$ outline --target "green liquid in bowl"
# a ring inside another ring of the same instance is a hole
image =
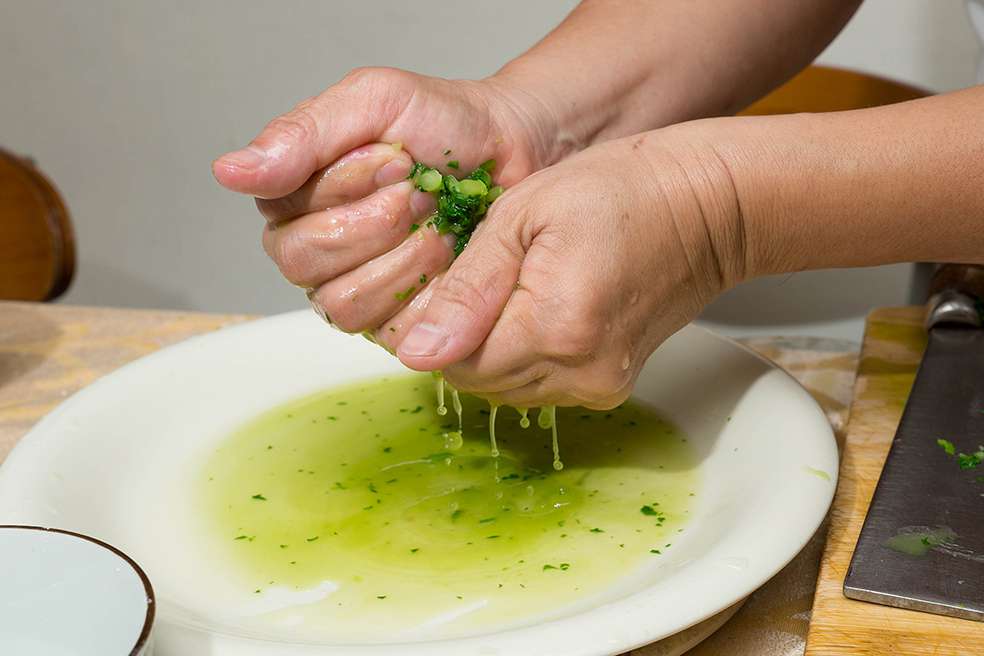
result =
[[[556,411],[565,468],[554,470],[550,430],[521,427],[518,413],[500,411],[496,428],[498,458],[490,456],[488,405],[463,395],[463,441],[448,440],[447,434],[457,430],[457,419],[436,413],[430,375],[408,375],[331,389],[268,411],[230,435],[204,464],[200,496],[216,557],[230,564],[246,595],[276,600],[257,622],[295,627],[297,636],[380,641],[477,633],[556,614],[598,593],[655,559],[665,558],[686,521],[697,491],[696,459],[682,435],[653,411],[633,401],[606,413],[566,407]]]

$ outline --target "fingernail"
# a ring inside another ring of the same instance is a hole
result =
[[[407,162],[401,159],[392,159],[377,170],[375,177],[376,187],[384,187],[406,179],[409,173],[410,166]]]
[[[249,169],[257,168],[265,162],[267,158],[267,154],[262,150],[254,146],[247,146],[247,147],[227,154],[220,158],[220,162],[224,164],[230,164],[238,168]]]
[[[410,332],[400,345],[398,350],[403,355],[414,357],[426,357],[436,355],[446,344],[449,338],[449,334],[443,327],[428,323],[418,323]]]

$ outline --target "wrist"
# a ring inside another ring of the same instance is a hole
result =
[[[550,166],[587,147],[592,142],[592,135],[586,133],[578,124],[576,113],[576,104],[562,99],[548,79],[544,80],[537,70],[527,66],[520,60],[515,60],[491,76],[479,82],[500,98],[507,110],[527,125],[527,131],[533,136],[533,145],[541,167]]]
[[[721,153],[718,147],[719,132],[710,120],[677,125],[621,140],[643,161],[651,183],[648,201],[653,208],[650,213],[660,224],[657,229],[665,229],[665,224],[671,224],[693,273],[694,283],[703,302],[708,302],[721,293],[741,282],[760,275],[749,247],[747,220],[739,194],[737,163]]]

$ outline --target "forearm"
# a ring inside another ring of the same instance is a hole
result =
[[[880,108],[838,113],[710,120],[692,124],[691,140],[703,144],[697,151],[712,149],[728,179],[718,178],[717,188],[734,189],[734,201],[712,230],[738,246],[734,250],[743,254],[735,275],[741,278],[818,268],[863,266],[912,261],[984,263],[984,129],[979,119],[984,108],[984,85],[959,92]],[[683,128],[675,138],[687,138]]]
[[[559,27],[532,49],[503,68],[491,80],[514,86],[537,98],[550,112],[557,127],[555,159],[591,144],[697,118],[733,113],[761,96],[808,64],[837,34],[856,9],[861,0],[584,0]]]

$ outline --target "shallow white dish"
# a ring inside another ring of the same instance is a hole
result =
[[[156,633],[158,656],[206,653],[210,656],[315,655],[489,656],[497,654],[592,656],[615,654],[673,635],[732,606],[769,579],[801,550],[824,518],[835,490],[838,456],[833,434],[821,409],[790,376],[738,345],[693,326],[680,331],[655,353],[641,374],[635,394],[682,427],[700,456],[703,481],[693,518],[669,555],[625,580],[618,580],[592,604],[581,605],[566,615],[467,638],[396,644],[336,645],[290,644],[255,638],[237,600],[222,583],[227,573],[202,560],[185,511],[191,501],[181,498],[182,480],[230,430],[266,409],[308,393],[348,381],[405,371],[395,359],[365,340],[335,333],[309,312],[297,312],[243,324],[180,343],[124,367],[76,394],[25,435],[0,470],[0,523],[55,525],[109,540],[142,562],[157,590],[160,621]]]
[[[131,559],[109,545],[82,535],[34,526],[0,526],[0,653],[21,656],[151,656],[151,634],[155,612],[154,595],[147,577]]]

